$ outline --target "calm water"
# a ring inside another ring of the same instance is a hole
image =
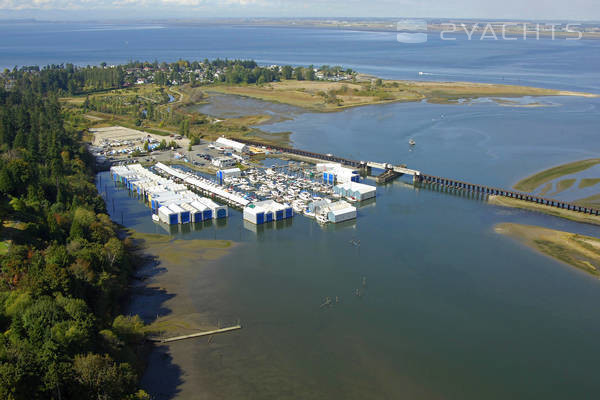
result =
[[[159,398],[198,398],[185,382],[200,382],[206,398],[281,399],[331,398],[488,399],[535,399],[596,398],[600,393],[600,383],[595,374],[600,347],[600,281],[543,257],[492,231],[495,223],[517,221],[599,236],[598,228],[522,211],[494,207],[477,200],[429,190],[419,190],[399,181],[379,188],[376,202],[360,208],[357,221],[323,229],[311,220],[295,216],[290,226],[256,232],[243,226],[240,213],[235,211],[224,226],[213,225],[175,236],[230,239],[243,243],[220,263],[190,270],[184,291],[194,297],[194,306],[215,320],[233,322],[240,318],[244,330],[217,338],[218,346],[208,346],[204,340],[172,344],[169,352],[185,351],[194,366],[170,376],[165,370],[165,358],[153,357],[142,385]],[[280,28],[216,27],[158,27],[139,29],[67,25],[1,26],[0,65],[72,61],[77,63],[120,62],[132,59],[174,60],[178,58],[246,57],[264,63],[341,64],[390,78],[416,78],[418,70],[433,73],[420,78],[522,83],[599,93],[600,41],[443,42],[433,38],[425,45],[396,44],[393,34]],[[554,98],[542,100],[552,106],[536,108],[504,107],[485,102],[460,106],[405,104],[366,107],[328,114],[298,113],[292,119],[261,128],[276,131],[291,131],[295,146],[361,159],[404,163],[433,174],[508,187],[527,174],[560,163],[598,155],[599,100],[595,99]],[[106,184],[109,209],[115,198],[114,219],[144,232],[165,232],[150,221],[148,208]],[[318,308],[325,297],[340,296],[340,303],[330,308]],[[157,310],[150,307],[137,310],[150,320]],[[418,144],[412,151],[406,144],[411,136]],[[360,239],[360,248],[349,243]]]
[[[564,40],[470,41],[463,35],[458,35],[456,41],[442,41],[438,35],[430,33],[427,44],[398,44],[395,32],[369,32],[295,28],[273,28],[238,26],[229,27],[205,25],[191,26],[155,25],[125,25],[60,23],[56,24],[0,24],[0,68],[24,65],[72,62],[78,64],[120,63],[132,60],[174,61],[178,59],[251,58],[262,64],[286,63],[298,65],[340,65],[387,78],[479,81],[529,84],[540,86],[600,92],[600,84],[597,71],[600,64],[600,40],[568,41]],[[417,75],[421,71],[428,75]]]

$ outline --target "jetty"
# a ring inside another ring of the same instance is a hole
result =
[[[149,338],[148,340],[152,342],[166,343],[188,339],[206,336],[211,336],[216,334],[220,334],[242,329],[242,325],[234,325],[236,326],[227,327],[214,330],[201,332],[185,335],[168,338]]]

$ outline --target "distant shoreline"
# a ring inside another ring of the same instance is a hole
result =
[[[225,94],[235,95],[294,106],[316,112],[333,112],[355,107],[368,105],[423,101],[435,104],[460,104],[482,98],[489,98],[506,106],[512,106],[500,100],[502,98],[511,98],[557,96],[572,96],[594,98],[600,97],[598,94],[541,88],[525,86],[469,82],[385,80],[360,73],[355,81],[289,81],[273,82],[261,85],[250,84],[242,85],[216,84],[196,87],[192,90],[209,91]],[[378,80],[381,84],[375,84]]]

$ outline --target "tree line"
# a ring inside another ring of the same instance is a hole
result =
[[[142,368],[140,358],[144,337],[143,324],[139,317],[120,316],[120,302],[125,294],[135,261],[133,241],[120,238],[118,229],[108,216],[104,201],[98,193],[94,181],[93,160],[82,143],[80,131],[75,128],[67,111],[62,109],[56,96],[70,86],[70,79],[82,78],[87,86],[111,85],[119,80],[110,74],[95,76],[92,70],[62,67],[11,72],[13,85],[0,87],[0,274],[0,399],[148,399],[147,395],[136,387]]]
[[[178,84],[189,84],[193,86],[210,83],[245,84],[260,84],[292,79],[312,81],[318,79],[316,71],[320,71],[322,78],[353,74],[352,70],[337,66],[331,67],[326,65],[316,68],[312,65],[307,67],[286,65],[282,66],[260,66],[253,60],[205,59],[203,62],[197,61],[180,60],[171,63],[147,62],[136,61],[110,67],[105,63],[95,66],[77,66],[73,64],[54,64],[43,67],[29,66],[11,70],[6,69],[0,76],[0,85],[21,90],[30,90],[38,94],[78,95],[111,89],[118,89],[133,85],[140,79],[146,79],[162,86]]]

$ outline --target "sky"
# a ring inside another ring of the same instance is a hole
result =
[[[110,19],[143,19],[230,17],[389,17],[513,19],[557,20],[587,20],[600,21],[600,0],[415,0],[227,0],[0,0],[0,19],[15,18],[33,18],[45,20],[63,20],[82,19],[87,20]]]

